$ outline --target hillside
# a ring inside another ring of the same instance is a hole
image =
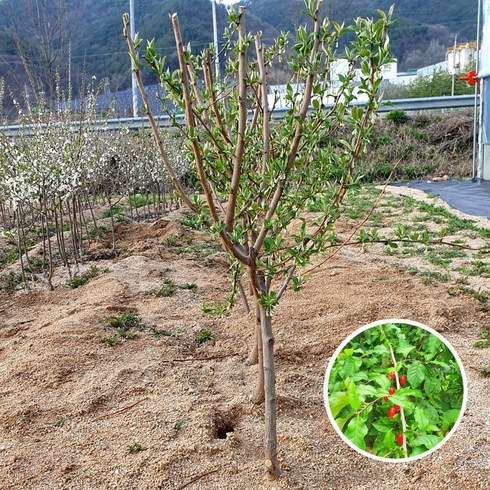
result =
[[[63,0],[47,4],[39,10],[33,0],[3,0],[0,5],[0,73],[14,92],[32,85],[22,66],[27,67],[35,79],[36,91],[53,92],[55,73],[59,71],[63,82],[68,76],[68,52],[72,53],[71,73],[75,82],[86,76],[96,76],[99,81],[107,77],[111,91],[129,87],[130,71],[126,47],[121,32],[121,15],[129,9],[129,3],[112,0]],[[399,20],[392,32],[392,46],[401,70],[419,67],[443,60],[447,46],[453,45],[456,33],[459,41],[475,39],[476,29],[476,3],[467,4],[459,0],[435,1],[410,0],[395,4],[395,17]],[[143,39],[155,38],[157,47],[165,55],[170,66],[176,67],[173,36],[167,15],[176,11],[179,15],[183,37],[197,51],[212,42],[212,11],[210,0],[168,0],[162,3],[155,0],[138,0],[135,4],[136,29]],[[251,31],[262,30],[266,40],[275,37],[280,30],[290,31],[303,20],[300,12],[303,5],[303,0],[247,0],[246,4],[248,9],[247,28]],[[325,3],[326,13],[333,20],[349,22],[353,17],[373,14],[375,8],[387,10],[393,0],[333,0]],[[227,16],[225,7],[218,4],[217,11],[219,33],[226,26]],[[24,54],[25,64],[19,57],[19,51]]]

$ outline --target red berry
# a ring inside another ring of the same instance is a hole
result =
[[[388,400],[388,396],[384,396],[383,398],[386,403]]]
[[[394,406],[391,406],[388,411],[388,415],[387,413],[388,418],[392,418],[396,413],[396,408],[395,410]]]
[[[395,392],[395,388],[393,387],[392,386],[389,390],[389,395],[393,395]]]
[[[403,374],[399,379],[400,385],[403,386],[406,384],[406,378]]]
[[[399,433],[396,437],[398,445],[403,445],[404,438],[403,434]]]
[[[394,380],[396,376],[395,371],[391,371],[389,374],[390,379]]]
[[[394,410],[395,408],[395,413],[399,411],[400,410],[400,406],[396,405],[393,405]]]

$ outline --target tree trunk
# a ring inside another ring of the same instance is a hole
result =
[[[265,396],[265,463],[267,476],[274,480],[279,476],[280,471],[276,453],[277,449],[276,418],[276,395],[275,378],[274,355],[274,340],[272,330],[272,317],[261,304],[260,307],[260,313],[262,338],[263,365]]]
[[[258,405],[263,403],[265,399],[264,374],[263,350],[262,331],[260,313],[259,306],[257,303],[256,308],[256,324],[255,329],[254,350],[256,353],[256,357],[257,359],[254,364],[258,363],[258,377],[255,392],[252,398],[253,403]],[[252,357],[253,351],[250,357]]]

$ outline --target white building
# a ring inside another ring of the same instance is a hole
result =
[[[477,49],[476,42],[467,42],[465,43],[461,43],[447,49],[446,57],[447,65],[447,71],[451,74],[456,75],[469,69],[476,62],[476,51]]]

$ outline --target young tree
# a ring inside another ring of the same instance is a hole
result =
[[[188,196],[177,178],[173,176],[174,185],[189,208],[198,214],[220,240],[233,262],[246,271],[260,321],[260,331],[256,338],[260,369],[257,400],[265,400],[265,464],[267,473],[273,478],[279,474],[276,446],[276,392],[273,348],[272,313],[289,285],[299,290],[305,279],[302,269],[331,243],[334,223],[339,214],[339,207],[348,189],[356,185],[355,169],[368,140],[376,110],[379,106],[378,89],[381,82],[381,66],[390,61],[387,31],[392,22],[391,16],[378,11],[378,20],[356,18],[352,26],[346,27],[320,17],[322,0],[305,0],[306,12],[312,27],[298,26],[289,64],[293,77],[286,89],[287,107],[281,120],[274,119],[267,83],[267,73],[285,52],[289,37],[284,33],[270,46],[264,46],[259,33],[252,37],[245,29],[245,8],[230,12],[230,27],[224,32],[227,39],[226,74],[223,80],[215,80],[212,48],[195,56],[182,42],[177,14],[171,16],[180,68],[175,73],[165,69],[165,59],[156,53],[152,41],[148,42],[144,59],[157,73],[171,101],[185,112],[185,126],[174,117],[174,123],[185,137],[195,165],[203,196]],[[125,33],[145,107],[164,164],[172,176],[172,170],[157,126],[152,116],[140,74],[141,60],[137,50],[141,40],[129,38],[129,19],[124,15]],[[329,75],[333,61],[343,58],[349,69],[339,77],[339,86],[335,86]],[[339,38],[349,34],[352,39],[341,55],[336,52]],[[360,94],[366,99],[365,106],[352,105]],[[341,140],[335,135],[349,127],[349,137]],[[356,67],[360,67],[360,74],[355,87]]]

